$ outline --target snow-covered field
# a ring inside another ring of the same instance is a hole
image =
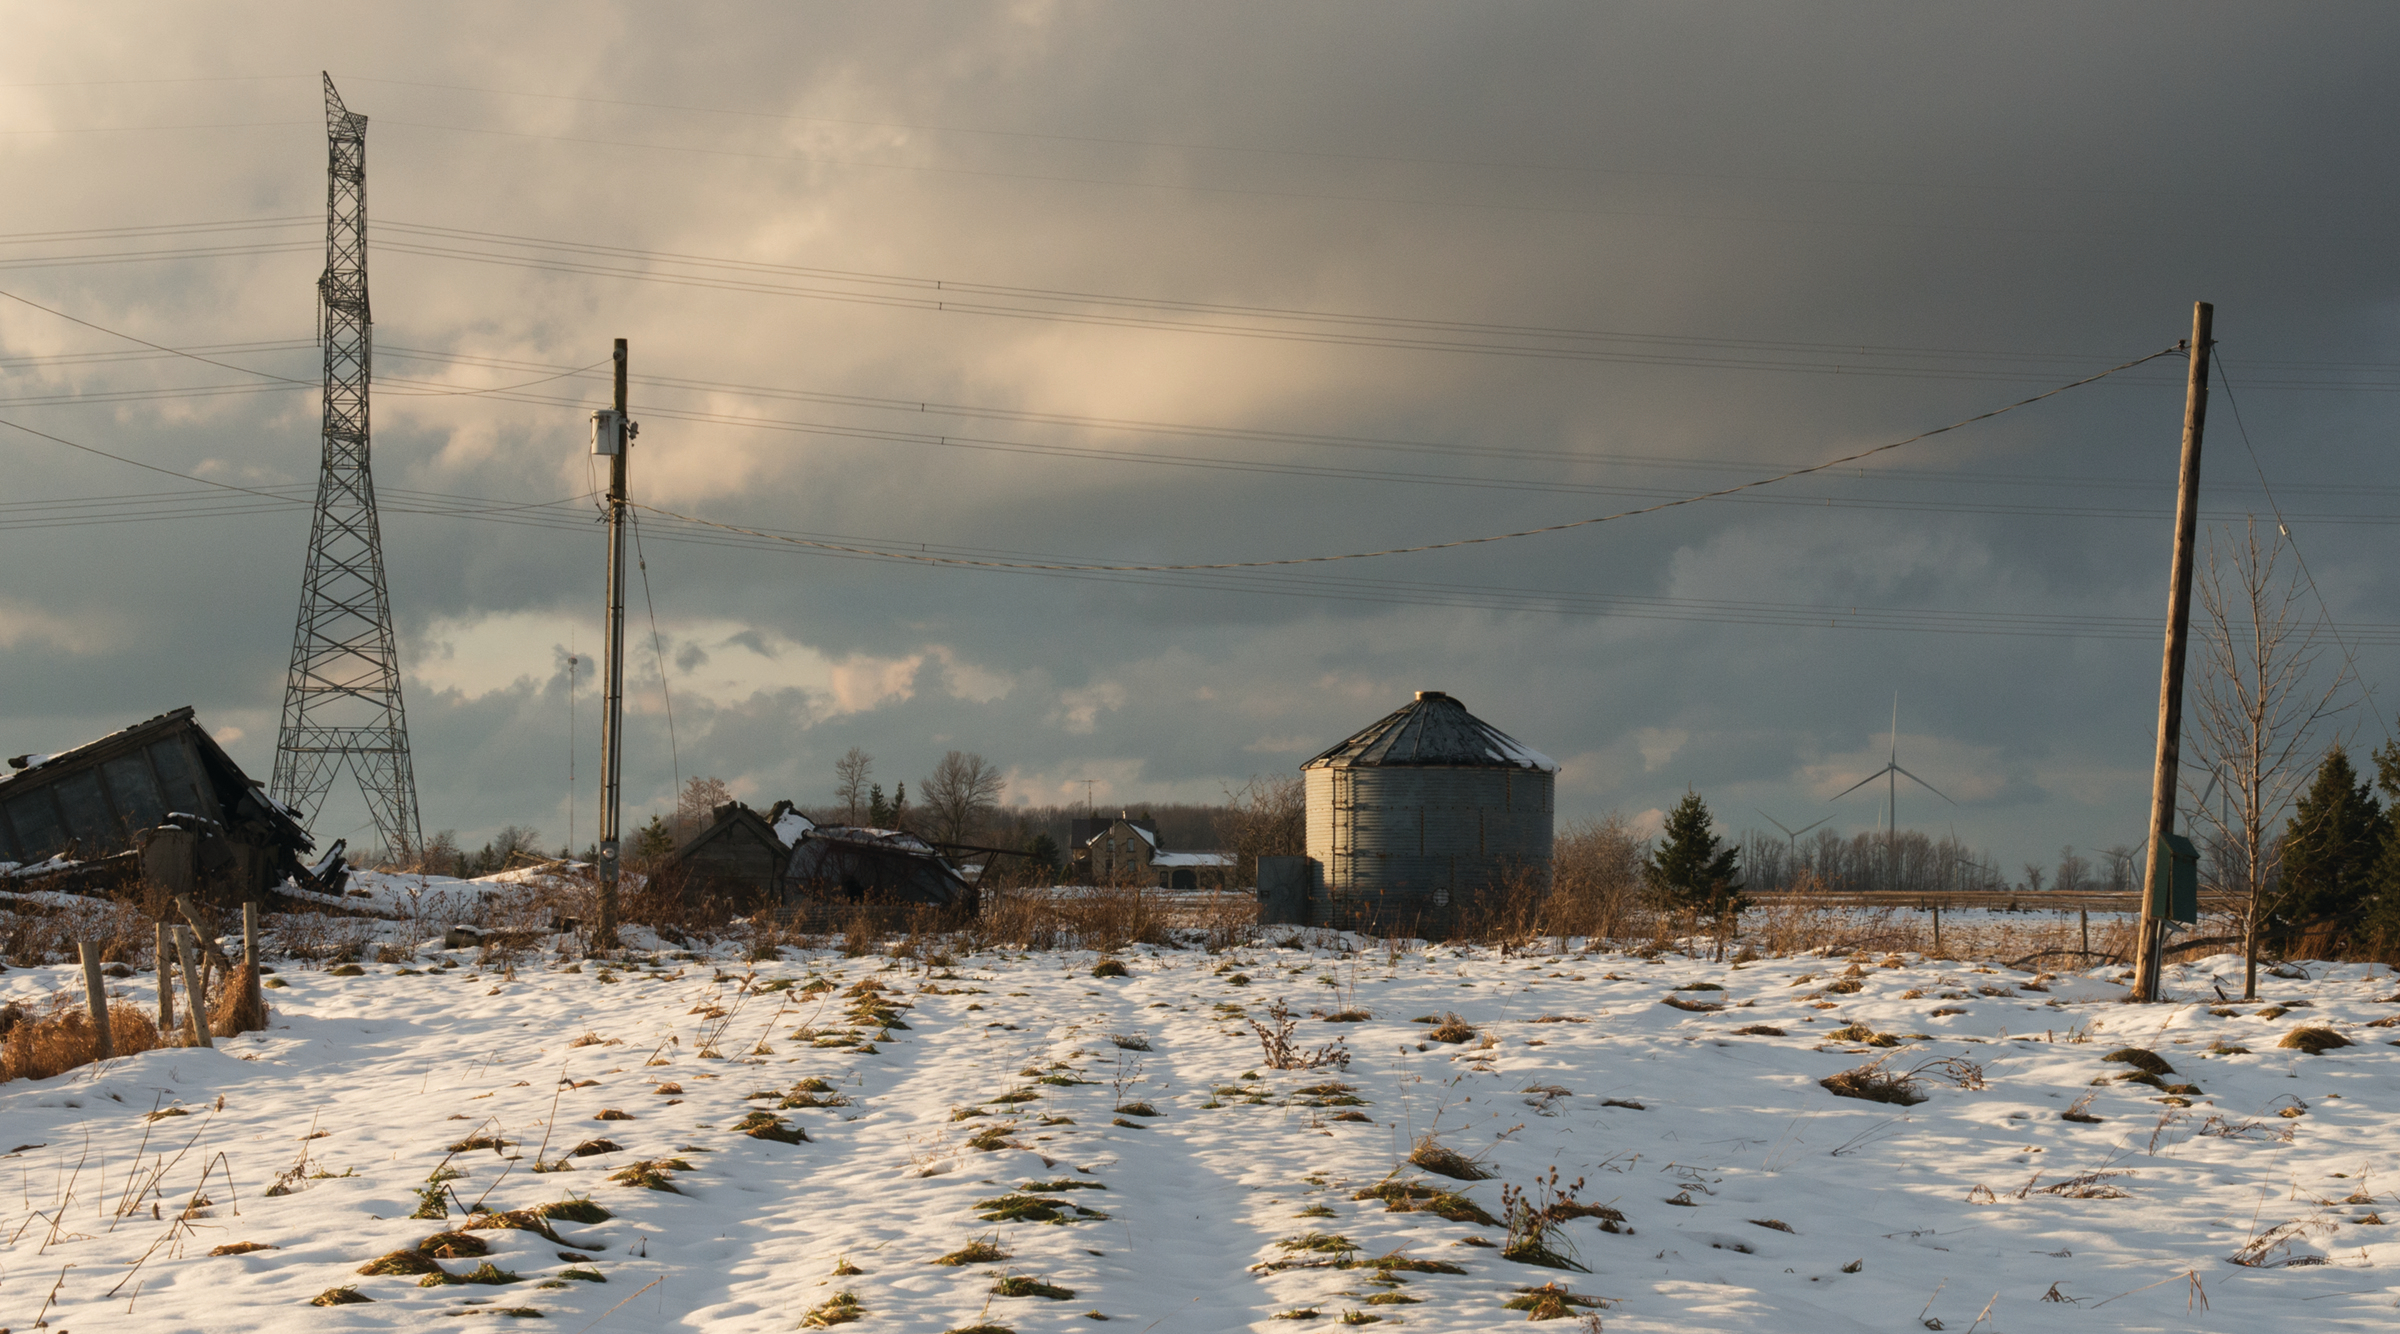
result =
[[[1345,951],[1331,939],[1318,949],[1128,950],[1125,977],[1094,977],[1091,953],[979,954],[941,963],[791,952],[769,963],[678,954],[486,971],[463,949],[345,977],[287,964],[270,1031],[0,1088],[1,1163],[12,1199],[0,1213],[0,1327],[64,1331],[444,1328],[535,1312],[565,1330],[792,1330],[813,1310],[855,1310],[864,1330],[1014,1329],[1276,1330],[1374,1318],[1423,1330],[1471,1330],[1527,1318],[1504,1304],[1548,1280],[1608,1303],[1588,1310],[1616,1331],[2387,1329],[2398,1319],[2400,1249],[2374,1214],[2400,1207],[2400,1054],[2370,1022],[2400,1014],[2389,969],[2341,965],[2263,983],[2283,1013],[2217,1003],[2211,977],[2238,993],[2234,959],[2169,970],[2175,1004],[2130,1008],[2110,974],[2049,979],[1909,958],[1784,958],[1737,965],[1603,953],[1501,958],[1486,950]],[[1397,1171],[1500,1215],[1503,1189],[1549,1178],[1623,1214],[1569,1220],[1551,1243],[1588,1273],[1503,1259],[1504,1230],[1357,1197]],[[421,1286],[417,1276],[361,1276],[360,1266],[464,1222],[469,1205],[512,1210],[588,1196],[607,1221],[469,1231],[490,1253],[437,1261],[462,1277],[486,1260],[520,1282]],[[1818,1080],[1883,1056],[1894,1070],[1952,1057],[1980,1066],[1980,1089],[1929,1079],[1914,1107],[1834,1097]],[[1271,1070],[1250,1024],[1282,997],[1299,1016],[1296,1044],[1347,1043],[1348,1069]],[[1475,1184],[1426,1174],[1403,1159],[1427,1131],[1494,1174]],[[2153,1048],[2188,1094],[2120,1080],[2119,1046]],[[76,984],[63,967],[0,974],[0,998],[33,1000]],[[2313,1057],[2274,1044],[2299,1023],[2331,1025],[2355,1044]],[[643,1159],[662,1160],[669,1193],[610,1180]],[[1478,1034],[1450,1044],[1413,1019],[1450,1013]],[[411,1217],[445,1165],[447,1221]],[[744,1134],[760,1114],[806,1132],[803,1144]],[[1071,1297],[996,1295],[1008,1276],[1033,1279]],[[980,1238],[1003,1258],[937,1264]],[[371,1302],[319,1307],[309,1300],[347,1285]],[[603,1138],[621,1147],[534,1166]],[[1904,1041],[1870,1047],[1850,1024]]]

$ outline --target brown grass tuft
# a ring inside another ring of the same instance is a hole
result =
[[[81,1000],[62,997],[50,1013],[12,1025],[0,1039],[0,1081],[48,1078],[91,1062],[94,1057],[93,1029],[90,1015]],[[115,1055],[122,1057],[162,1046],[154,1019],[141,1008],[127,1004],[112,1004],[109,1009],[110,1034]]]
[[[1430,1040],[1453,1044],[1462,1044],[1473,1040],[1480,1034],[1458,1014],[1445,1012],[1440,1018],[1440,1022],[1428,1031],[1427,1035]]]
[[[1488,1179],[1493,1175],[1458,1151],[1440,1143],[1431,1132],[1419,1136],[1408,1156],[1409,1162],[1427,1171],[1457,1180],[1472,1181]]]
[[[932,1263],[949,1266],[997,1262],[1011,1257],[991,1239],[979,1238],[955,1251],[937,1258]]]
[[[431,1256],[412,1248],[393,1251],[361,1267],[357,1272],[369,1276],[408,1275],[432,1275],[446,1272]]]
[[[2137,1047],[2124,1047],[2111,1052],[2102,1058],[2103,1062],[2129,1065],[2140,1072],[2155,1076],[2160,1076],[2175,1073],[2171,1065],[2153,1051]]]
[[[1838,1096],[1905,1106],[1925,1102],[1926,1097],[1906,1074],[1885,1069],[1879,1061],[1828,1076],[1820,1081],[1821,1085]]]
[[[2351,1041],[2331,1028],[2320,1026],[2305,1026],[2288,1031],[2277,1043],[2278,1048],[2298,1050],[2310,1055],[2316,1055],[2328,1050],[2353,1045]]]

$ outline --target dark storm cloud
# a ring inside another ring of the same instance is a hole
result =
[[[2390,84],[2382,65],[2397,22],[2380,8],[1831,6],[1026,5],[249,9],[187,15],[91,7],[26,16],[0,88],[20,232],[314,214],[324,199],[314,70],[330,66],[369,128],[379,358],[377,464],[428,827],[567,829],[569,708],[583,765],[596,747],[597,529],[461,519],[403,491],[535,502],[587,490],[581,414],[606,388],[571,378],[506,396],[405,397],[413,380],[493,387],[635,347],[638,495],[737,524],[1042,560],[1215,561],[1376,549],[1574,520],[1907,436],[2174,343],[2195,297],[2213,299],[2244,425],[2344,625],[2400,621],[2376,547],[2396,496],[2380,460],[2394,351]],[[856,744],[912,784],[949,747],[990,755],[1026,799],[1193,799],[1297,762],[1422,688],[1442,688],[1565,763],[1565,814],[1649,810],[1695,785],[1736,825],[1758,806],[1872,827],[1872,802],[1825,800],[1880,763],[1895,691],[1904,761],[1960,799],[1937,815],[2008,861],[2128,841],[2143,812],[2181,371],[2165,362],[1852,469],[1705,506],[1496,546],[1241,576],[1042,577],[730,548],[653,518],[631,656],[628,792],[660,806],[679,775],[719,774],[756,799],[826,797],[831,759]],[[221,517],[2,530],[0,734],[41,749],[186,701],[267,768],[307,512],[262,500]],[[944,313],[512,267],[498,242],[407,233],[409,223],[632,247],[616,267],[668,272],[659,252],[1074,292],[1673,337],[1581,343],[1631,360],[1543,360]],[[36,396],[240,383],[196,363],[0,365],[0,415],[157,465],[254,488],[312,479],[315,399],[303,392],[39,405]],[[2,288],[172,346],[308,339],[317,253],[308,225],[238,237],[292,250],[0,271]],[[11,500],[46,501],[178,489],[173,480],[15,436]],[[0,357],[124,350],[128,345],[13,305],[0,310]],[[2214,421],[2206,502],[2220,520],[2264,505],[2226,404]],[[917,412],[659,383],[662,377],[1018,413]],[[213,244],[222,238],[5,245],[7,256]],[[1273,438],[1095,428],[1061,418],[1262,429]],[[313,379],[306,345],[238,356],[246,366]],[[516,369],[412,359],[424,350],[516,362]]]

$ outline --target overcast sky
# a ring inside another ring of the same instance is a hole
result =
[[[2234,397],[2215,400],[2202,497],[2212,525],[2279,506],[2370,688],[2395,667],[2391,417],[2400,385],[2392,171],[2400,14],[2387,5],[1020,4],[10,5],[0,62],[1,288],[101,328],[0,300],[0,417],[136,462],[292,499],[223,491],[0,428],[0,750],[52,750],[186,702],[256,776],[270,772],[319,449],[313,316],[325,203],[322,69],[368,128],[376,474],[425,825],[474,843],[512,821],[582,844],[594,831],[603,555],[586,421],[609,392],[602,370],[530,384],[632,344],[635,499],[682,515],[881,550],[1053,564],[1203,564],[1377,551],[1561,524],[1781,472],[1944,425],[2173,346],[2209,299]],[[1653,812],[1695,787],[1729,825],[1878,826],[1879,801],[1833,795],[1883,763],[1897,694],[1900,761],[1957,801],[1903,792],[1900,821],[1991,849],[2006,868],[2142,838],[2184,374],[2171,357],[1852,467],[1664,513],[1457,549],[1283,569],[1127,575],[997,571],[825,553],[647,516],[629,640],[628,819],[669,803],[677,775],[714,774],[751,802],[831,800],[831,761],[854,744],[911,787],[951,747],[1002,765],[1014,802],[1203,800],[1298,763],[1429,687],[1560,760],[1560,817]],[[360,838],[364,805],[339,788],[318,832]],[[158,357],[104,328],[266,374]],[[2346,724],[2376,745],[2390,713],[2380,698]]]

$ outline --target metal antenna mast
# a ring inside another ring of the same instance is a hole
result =
[[[321,468],[271,787],[274,797],[313,822],[341,769],[353,770],[387,852],[405,860],[420,854],[422,839],[370,464],[369,394],[372,337],[367,275],[364,145],[367,116],[348,111],[327,74],[324,84],[329,146],[326,267],[319,280],[324,379]]]

